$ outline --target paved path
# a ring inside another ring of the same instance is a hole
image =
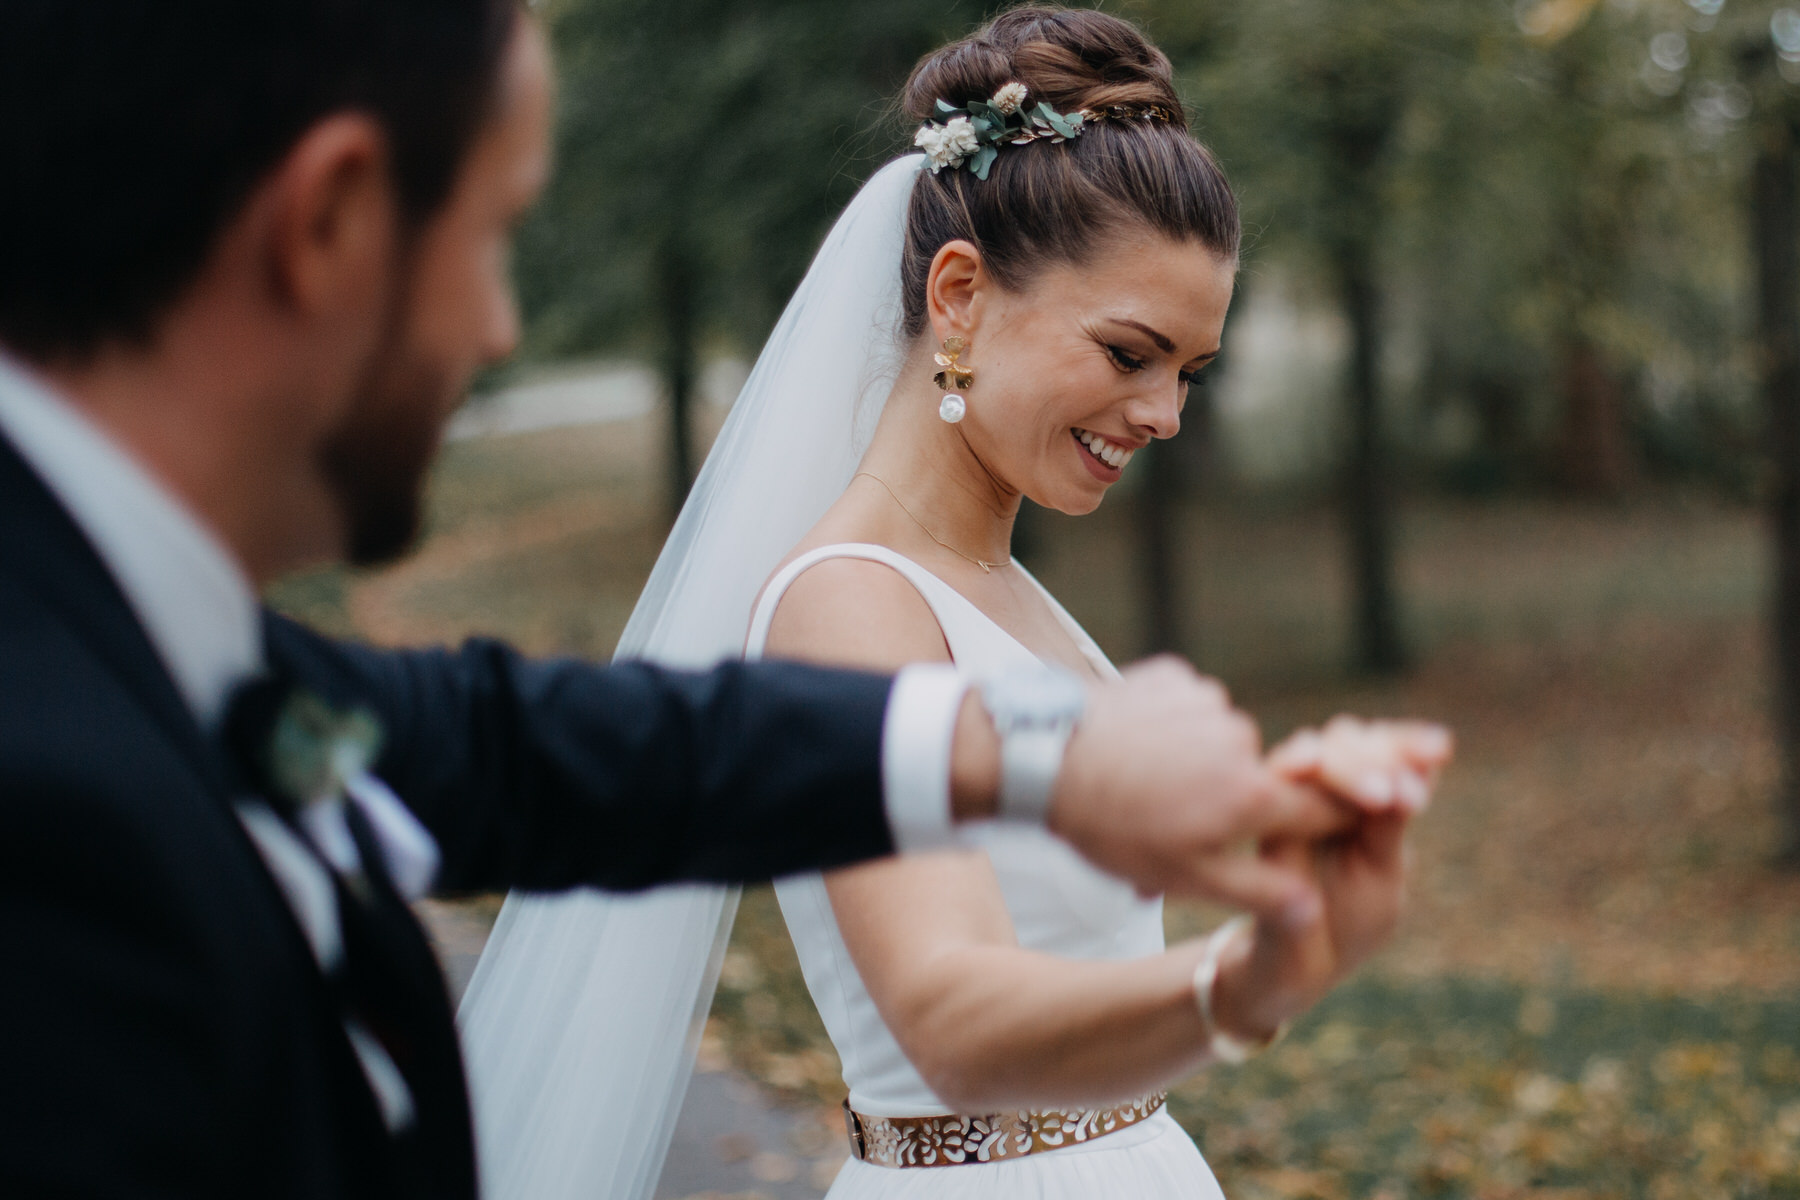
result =
[[[657,1200],[820,1200],[845,1157],[842,1127],[812,1111],[777,1104],[752,1080],[722,1063],[703,1063],[691,1082],[657,1194]],[[488,934],[491,919],[484,909],[469,905],[427,901],[418,906],[444,965],[453,998],[461,997]]]
[[[465,405],[451,420],[445,435],[449,442],[606,423],[645,417],[660,404],[664,388],[657,373],[649,367],[627,361],[611,360],[572,364],[536,371],[531,377],[498,392],[487,394]],[[699,373],[698,396],[703,403],[722,409],[731,405],[747,378],[748,365],[734,357],[708,361]]]

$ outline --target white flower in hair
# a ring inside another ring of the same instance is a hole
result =
[[[944,125],[927,124],[920,129],[915,138],[915,145],[924,151],[934,175],[945,167],[953,168],[959,166],[981,146],[971,120],[964,115],[952,119]]]
[[[919,129],[915,138],[915,146],[924,151],[931,170],[936,175],[943,167],[955,165],[947,156],[945,144],[947,132],[943,126],[932,124],[925,124]]]
[[[1029,94],[1027,86],[1015,80],[1004,85],[995,93],[990,102],[992,107],[1002,113],[1009,116],[1019,111],[1024,104]]]
[[[946,146],[960,158],[965,158],[980,148],[980,140],[969,117],[955,117],[946,126]]]

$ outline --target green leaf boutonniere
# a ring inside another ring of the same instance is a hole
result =
[[[363,707],[339,711],[309,691],[292,691],[277,716],[267,749],[267,766],[270,783],[280,794],[301,806],[342,798],[349,781],[369,771],[382,745],[382,728],[374,714]]]

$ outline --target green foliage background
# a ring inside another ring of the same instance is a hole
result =
[[[1250,235],[1246,287],[1277,265],[1331,298],[1333,257],[1362,244],[1377,267],[1383,334],[1415,347],[1411,369],[1390,373],[1388,439],[1425,477],[1485,485],[1556,483],[1573,350],[1590,346],[1623,400],[1617,420],[1633,475],[1698,477],[1742,495],[1752,485],[1755,421],[1742,184],[1751,134],[1762,112],[1787,101],[1746,88],[1735,55],[1768,30],[1770,3],[1668,0],[1132,0],[1106,8],[1142,23],[1174,60],[1199,133],[1215,147],[1241,194]],[[529,326],[521,364],[617,351],[652,358],[756,349],[833,216],[865,176],[908,141],[892,101],[915,59],[993,11],[969,0],[551,0],[540,9],[554,41],[562,78],[558,176],[520,242],[518,274]],[[1429,430],[1460,408],[1481,435],[1446,455]],[[696,335],[671,348],[671,288],[696,315]],[[1682,39],[1683,70],[1656,67],[1657,37]]]
[[[661,356],[663,331],[656,302],[673,260],[689,268],[705,334],[715,341],[753,349],[800,278],[829,221],[870,172],[904,143],[891,107],[894,91],[919,56],[979,14],[973,9],[940,0],[887,0],[875,5],[803,0],[728,3],[717,0],[559,0],[543,12],[560,67],[560,113],[556,178],[519,243],[518,279],[529,322],[525,361],[623,349]]]

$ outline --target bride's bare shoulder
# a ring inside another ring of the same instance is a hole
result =
[[[778,601],[765,648],[765,655],[889,671],[913,662],[950,661],[951,656],[936,617],[917,589],[897,569],[874,560],[834,556],[812,565],[795,578]],[[815,547],[804,542],[792,558]]]

